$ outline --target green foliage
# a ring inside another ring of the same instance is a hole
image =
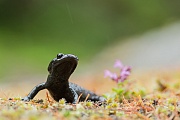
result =
[[[146,95],[145,89],[143,88],[142,87],[137,89],[136,86],[137,86],[135,81],[131,82],[133,81],[130,81],[126,80],[126,81],[119,83],[118,82],[118,87],[116,88],[114,88],[111,90],[115,93],[114,96],[110,96],[113,97],[116,101],[123,102],[121,101],[125,98],[126,99],[130,99],[130,98],[139,96],[139,95],[143,97]],[[107,100],[109,101],[107,102],[112,102],[112,98],[111,98]],[[108,98],[107,95],[106,97]]]
[[[66,101],[65,99],[60,99],[59,102],[60,105],[65,105]]]

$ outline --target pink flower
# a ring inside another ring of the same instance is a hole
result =
[[[130,74],[131,70],[131,67],[130,66],[126,66],[124,67],[123,67],[120,74],[120,78],[119,78],[121,82],[122,82],[127,79],[127,78]]]
[[[105,70],[104,75],[104,77],[109,77],[114,80],[116,81],[118,78],[117,74],[115,73],[110,72],[109,70]]]
[[[121,62],[120,60],[116,60],[115,64],[114,65],[115,69],[116,67],[119,68],[120,68],[120,75],[119,76],[115,73],[110,72],[109,70],[105,70],[104,75],[104,77],[109,77],[114,81],[118,83],[120,82],[124,82],[130,74],[131,70],[131,67],[129,66],[124,66]]]
[[[120,60],[116,60],[114,66],[115,68],[119,68],[122,69],[123,67],[123,65],[121,61]]]

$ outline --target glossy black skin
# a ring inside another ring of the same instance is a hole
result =
[[[28,95],[24,98],[23,99],[24,101],[28,101],[34,98],[35,96],[40,90],[47,89],[52,97],[55,101],[59,101],[61,98],[65,98],[68,103],[72,103],[74,104],[78,102],[78,96],[82,95],[79,100],[80,101],[84,101],[88,95],[89,93],[89,96],[87,100],[95,101],[99,101],[104,102],[105,100],[105,98],[97,95],[94,93],[81,87],[76,84],[69,82],[68,80],[70,76],[74,71],[78,63],[78,57],[71,54],[67,54],[65,55],[61,53],[59,53],[56,58],[53,59],[49,64],[48,68],[49,74],[46,82],[40,84],[34,87]]]

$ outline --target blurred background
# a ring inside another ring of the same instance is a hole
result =
[[[104,69],[111,69],[115,60],[120,59],[125,64],[132,66],[134,74],[141,74],[146,71],[157,69],[169,70],[174,68],[178,69],[180,66],[180,21],[180,8],[179,10],[180,0],[175,0],[171,1],[167,0],[152,0],[148,1],[142,0],[94,0],[88,1],[80,0],[76,1],[72,0],[60,0],[62,1],[50,0],[0,0],[0,82],[2,91],[6,91],[13,86],[16,88],[28,83],[30,87],[24,90],[23,95],[38,83],[45,81],[48,74],[47,67],[51,59],[55,57],[57,53],[71,53],[77,55],[80,59],[78,67],[71,79],[75,82],[81,81],[80,84],[87,84],[83,86],[93,89],[98,90],[87,85],[88,81],[93,84],[97,83],[101,84],[108,80],[103,80],[103,73]]]

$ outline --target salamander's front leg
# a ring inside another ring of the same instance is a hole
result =
[[[29,94],[21,100],[25,101],[29,101],[34,98],[39,91],[45,89],[45,83],[40,83],[42,84],[39,84],[33,88]]]
[[[73,102],[71,103],[76,104],[78,100],[78,95],[74,89],[70,87],[70,91],[72,92],[73,96]]]

